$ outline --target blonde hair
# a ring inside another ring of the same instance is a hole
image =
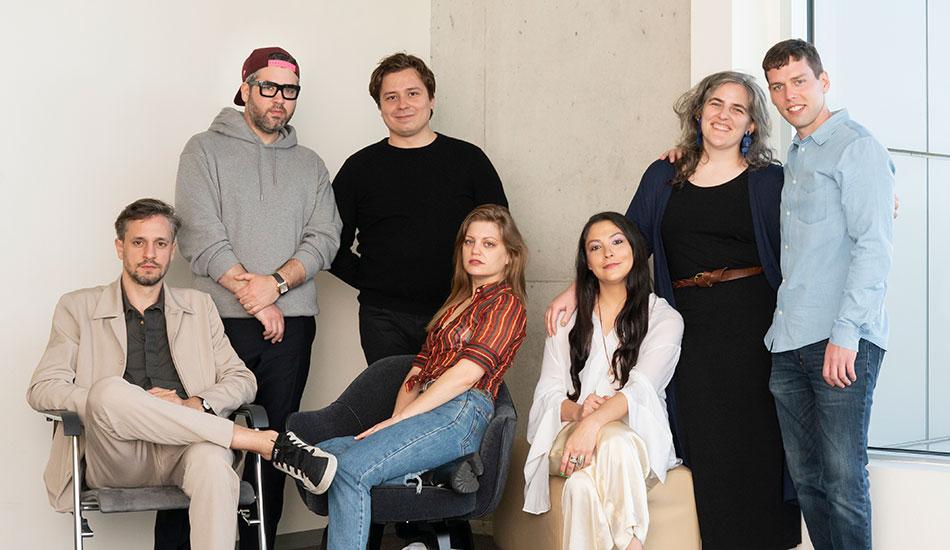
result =
[[[472,292],[471,276],[465,271],[462,255],[462,249],[467,231],[472,223],[478,221],[492,222],[499,229],[502,243],[509,256],[503,279],[511,287],[513,294],[523,302],[526,302],[526,293],[525,270],[528,252],[525,242],[507,208],[493,204],[485,204],[477,207],[469,213],[460,226],[454,245],[454,268],[451,289],[447,299],[427,325],[426,330],[431,331],[438,320],[450,308],[468,299]]]

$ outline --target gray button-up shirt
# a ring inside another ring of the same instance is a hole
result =
[[[845,110],[836,112],[805,140],[795,136],[789,151],[781,203],[781,265],[783,281],[778,291],[777,307],[764,342],[772,352],[790,351],[826,339],[839,346],[855,350],[862,338],[886,350],[889,324],[884,305],[892,254],[893,198],[895,168],[886,149],[861,125],[851,120]]]
[[[156,303],[146,308],[143,315],[132,306],[123,290],[122,295],[127,331],[127,358],[124,379],[147,390],[156,387],[175,390],[181,399],[187,399],[187,395],[174,364],[170,351],[164,309],[164,290],[162,290]]]

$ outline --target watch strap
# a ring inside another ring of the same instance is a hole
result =
[[[216,413],[206,399],[202,398],[200,398],[201,400],[201,404],[204,411],[205,412],[211,414],[216,415]]]
[[[277,271],[272,274],[277,283],[277,288],[280,295],[282,295],[289,291],[289,287],[286,281]]]

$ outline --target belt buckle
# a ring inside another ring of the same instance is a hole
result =
[[[696,286],[709,288],[713,286],[711,282],[708,278],[708,272],[700,272],[695,274],[692,278]]]

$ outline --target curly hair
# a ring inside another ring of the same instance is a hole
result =
[[[771,127],[765,94],[751,75],[733,71],[716,72],[706,77],[677,100],[673,109],[680,119],[681,137],[677,147],[684,153],[675,164],[676,174],[671,183],[679,186],[692,176],[703,154],[703,146],[700,139],[701,131],[698,122],[705,104],[713,93],[722,85],[730,83],[737,84],[746,89],[749,99],[748,113],[755,127],[751,135],[751,143],[744,157],[750,168],[755,169],[765,167],[773,162],[773,154],[767,143]]]

